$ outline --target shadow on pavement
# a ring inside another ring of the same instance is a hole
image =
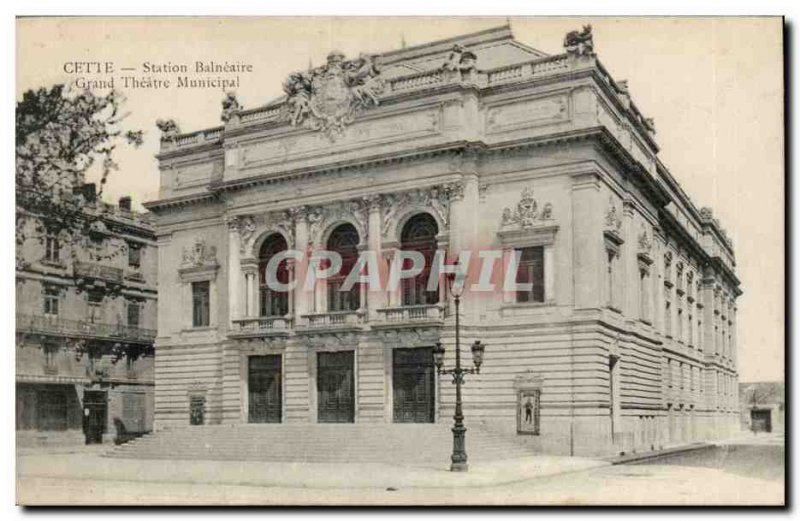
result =
[[[652,460],[631,464],[640,466],[657,465],[669,465],[691,467],[713,468],[724,472],[742,476],[760,479],[779,481],[785,479],[785,451],[783,445],[769,445],[752,443],[739,443],[728,445],[714,446],[686,453],[675,454]]]

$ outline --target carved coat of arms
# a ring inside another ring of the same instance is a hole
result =
[[[553,211],[552,204],[548,202],[543,207],[541,211],[539,211],[537,202],[534,197],[531,189],[526,187],[523,191],[520,200],[514,208],[505,207],[502,216],[502,225],[505,226],[517,225],[523,229],[529,228],[535,225],[537,220],[546,221],[551,220]]]
[[[287,96],[285,118],[293,125],[325,132],[329,137],[334,138],[343,132],[346,125],[353,121],[357,112],[365,108],[378,105],[378,95],[384,90],[384,84],[379,76],[380,72],[372,57],[363,54],[357,60],[345,61],[343,54],[334,50],[328,55],[326,65],[304,72],[292,73],[282,86]]]

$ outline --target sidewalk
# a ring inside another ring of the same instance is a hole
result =
[[[394,489],[398,488],[475,487],[493,486],[607,466],[608,462],[594,459],[551,456],[540,456],[471,465],[468,473],[450,473],[447,455],[443,455],[442,464],[437,466],[395,466],[383,464],[361,463],[340,464],[215,461],[129,460],[107,458],[91,453],[78,454],[58,454],[20,455],[17,459],[17,477],[26,477],[138,482],[155,482],[297,488],[366,488]]]

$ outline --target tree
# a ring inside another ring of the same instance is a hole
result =
[[[112,156],[119,145],[141,146],[144,134],[139,130],[125,130],[121,125],[127,114],[120,112],[125,98],[114,90],[103,96],[87,90],[72,91],[61,84],[52,87],[26,91],[16,108],[16,229],[17,265],[23,267],[28,263],[19,255],[26,241],[44,242],[47,236],[57,237],[62,244],[81,245],[93,237],[102,239],[104,214],[109,210],[100,201],[109,176],[118,167]],[[95,192],[93,186],[84,184],[89,171],[100,173],[99,190]],[[96,258],[113,254],[106,249],[86,248]]]

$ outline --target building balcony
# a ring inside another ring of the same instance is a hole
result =
[[[119,341],[147,344],[152,344],[156,336],[156,330],[116,324],[71,320],[58,317],[17,314],[16,321],[16,329],[18,333],[74,338]]]
[[[426,325],[443,325],[445,318],[445,306],[441,304],[434,304],[430,305],[419,305],[403,306],[388,308],[383,308],[378,310],[379,321],[373,327],[401,327],[406,325],[411,326],[423,324]]]
[[[287,335],[294,325],[294,321],[290,314],[286,316],[271,316],[237,319],[232,321],[233,327],[230,336],[239,338],[248,337],[275,336],[283,336]]]
[[[121,285],[123,281],[123,269],[85,261],[75,261],[73,265],[73,274],[76,279],[81,280],[88,284],[92,285],[97,283],[115,285]]]
[[[363,327],[365,320],[365,311],[357,310],[355,311],[343,311],[314,313],[302,315],[300,321],[297,325],[297,329],[301,331],[339,330],[359,330]]]

